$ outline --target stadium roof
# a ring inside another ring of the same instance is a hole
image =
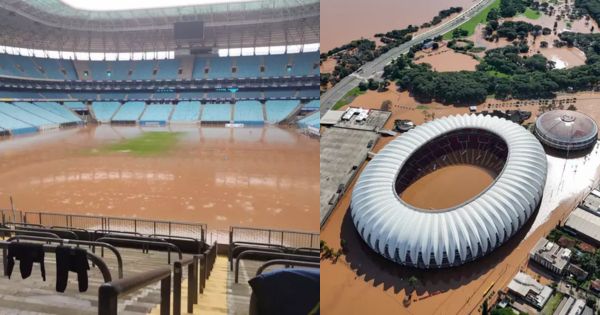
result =
[[[499,246],[525,224],[541,199],[547,171],[546,155],[541,145],[533,135],[521,126],[501,118],[478,115],[465,115],[441,118],[417,127],[397,138],[384,147],[366,167],[358,179],[352,194],[351,211],[354,224],[362,237],[372,249],[395,262],[419,267],[434,268],[451,265],[458,265],[482,256]],[[478,196],[458,206],[434,212],[417,208],[406,203],[397,195],[394,186],[403,166],[419,148],[438,137],[462,129],[480,129],[495,134],[505,141],[509,152],[503,169],[494,182]]]
[[[204,21],[204,39],[200,45],[204,47],[218,48],[257,47],[319,43],[319,0],[255,0],[239,1],[205,0],[200,4],[144,9],[118,10],[82,10],[71,6],[74,0],[49,0],[2,0],[0,4],[0,45],[50,50],[96,52],[162,51],[176,49],[183,44],[174,40],[173,24],[177,22],[196,21]],[[187,0],[179,3],[197,2],[200,0]],[[99,3],[104,1],[85,1]]]

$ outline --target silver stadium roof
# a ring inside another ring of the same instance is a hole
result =
[[[532,134],[522,127],[509,121],[495,117],[478,115],[465,115],[441,118],[417,127],[392,141],[378,153],[361,174],[352,193],[351,212],[353,221],[361,236],[374,251],[397,263],[424,268],[434,268],[459,265],[485,255],[503,243],[519,229],[532,215],[541,199],[546,178],[547,162],[543,147]],[[396,179],[404,164],[419,148],[438,137],[461,129],[482,130],[495,135],[504,141],[508,149],[508,154],[502,170],[491,185],[476,197],[458,206],[433,212],[411,206],[399,198],[395,190]]]
[[[113,11],[92,11],[76,9],[59,0],[0,0],[0,45],[48,50],[96,52],[115,52],[172,50],[177,48],[174,38],[173,24],[177,22],[202,20],[205,24],[204,46],[218,48],[254,47],[319,43],[319,0],[256,0],[163,8]]]

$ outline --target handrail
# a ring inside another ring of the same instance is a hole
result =
[[[90,233],[89,231],[85,229],[72,227],[60,226],[51,226],[50,229],[65,230],[81,232],[86,234],[87,236],[87,240],[90,241],[91,241]]]
[[[0,228],[0,232],[6,232],[15,233],[16,236],[17,234],[18,233],[24,235],[39,236],[48,237],[57,239],[61,239],[59,236],[53,233],[47,232],[36,231],[22,230],[18,230],[6,228]],[[4,235],[2,234],[0,233],[0,235]]]
[[[250,250],[258,250],[266,252],[285,253],[284,249],[282,248],[262,248],[251,246],[236,246],[231,253],[231,258],[229,262],[230,264],[230,270],[233,271],[234,259],[235,257],[239,256],[240,253]]]
[[[142,237],[144,235],[143,234],[138,232],[124,231],[113,230],[103,229],[98,229],[93,231],[94,235],[99,234],[112,234],[116,235],[120,234],[127,235],[134,235]]]
[[[242,258],[253,254],[256,255],[263,255],[271,257],[280,257],[284,259],[293,259],[295,258],[300,259],[304,259],[304,261],[313,262],[319,262],[321,257],[314,256],[310,256],[291,254],[284,253],[264,252],[257,250],[248,250],[240,253],[236,259],[235,272],[235,283],[238,283],[239,275],[239,264]]]
[[[142,273],[136,274],[125,278],[102,284],[99,288],[98,293],[98,315],[117,315],[118,297],[138,290],[158,281],[161,281],[161,292],[160,315],[169,315],[170,309],[171,272],[171,268],[166,266]]]
[[[22,235],[17,235],[8,239],[9,242],[15,240],[33,240],[49,242],[56,242],[62,244],[89,245],[93,246],[93,252],[95,246],[104,247],[112,251],[117,259],[118,271],[118,275],[119,279],[123,278],[123,264],[122,257],[120,253],[117,248],[110,244],[94,241],[75,240],[59,239],[42,237]]]
[[[109,269],[104,260],[99,257],[93,253],[87,252],[86,250],[87,258],[94,264],[99,268],[101,273],[103,277],[104,282],[108,282],[112,281],[112,276]],[[55,253],[56,247],[48,245],[43,245],[44,252],[48,252]],[[5,255],[7,247],[10,242],[4,241],[0,241],[0,246],[3,251],[3,255]]]
[[[58,235],[58,234],[49,231],[52,230],[45,227],[26,227],[28,226],[19,227],[15,226],[14,230],[25,231],[43,232],[52,233]],[[78,235],[73,232],[74,231],[66,230],[62,230],[56,229],[54,230],[59,231],[68,234],[68,235],[74,237],[71,239],[79,239]]]
[[[181,250],[175,245],[171,243],[165,242],[160,242],[141,240],[130,239],[124,238],[106,237],[102,237],[98,239],[97,238],[96,242],[101,242],[103,241],[108,243],[113,242],[126,242],[134,244],[143,245],[150,245],[167,248],[169,253],[168,258],[168,263],[170,264],[171,259],[170,257],[171,249],[175,250],[178,254],[179,260],[181,260],[183,256]]]
[[[264,270],[273,265],[282,265],[291,266],[289,265],[304,267],[309,267],[320,268],[320,263],[316,263],[303,261],[292,260],[282,259],[273,259],[275,260],[270,260],[266,262],[257,269],[256,276],[261,275]]]
[[[12,222],[8,221],[10,222],[6,222],[5,225],[23,226],[28,226],[41,227],[43,228],[44,226],[40,224],[28,223]]]
[[[197,295],[197,285],[198,281],[197,276],[198,261],[197,257],[193,256],[186,259],[174,262],[173,267],[173,307],[173,315],[181,315],[181,286],[183,275],[183,267],[188,266],[188,281],[187,304],[187,312],[192,314],[195,300],[194,296]]]

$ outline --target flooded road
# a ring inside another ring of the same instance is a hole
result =
[[[319,142],[303,135],[294,130],[275,127],[253,128],[195,127],[172,127],[170,130],[181,132],[178,142],[172,150],[156,156],[138,156],[125,152],[109,152],[101,149],[125,139],[133,138],[145,131],[169,130],[165,128],[116,127],[104,125],[71,129],[0,141],[0,207],[9,208],[9,196],[13,196],[18,210],[35,210],[79,214],[107,215],[207,223],[210,229],[224,229],[232,225],[294,229],[314,231],[318,229],[319,159]]]
[[[404,28],[411,24],[420,26],[423,22],[428,22],[442,10],[455,6],[461,6],[465,10],[474,4],[474,0],[429,0],[419,1],[397,0],[353,1],[350,6],[346,0],[326,0],[321,2],[321,21],[320,25],[321,35],[320,43],[322,52],[347,43],[353,40],[363,38],[373,38],[373,34]]]

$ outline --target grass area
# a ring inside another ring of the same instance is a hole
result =
[[[499,8],[500,4],[500,0],[496,0],[478,14],[473,17],[458,27],[459,28],[467,31],[469,36],[473,34],[477,25],[481,23],[486,23],[487,16],[489,12],[492,8]],[[448,40],[452,39],[452,31],[451,31],[443,35],[444,40]]]
[[[542,310],[540,314],[545,315],[552,315],[560,303],[563,297],[563,294],[559,292],[556,292],[548,301]]]
[[[365,91],[361,91],[358,87],[356,87],[351,90],[343,97],[333,106],[333,110],[337,110],[341,108],[346,105],[350,104],[356,97],[365,93]]]
[[[429,108],[428,106],[424,105],[419,105],[415,108],[418,110],[428,110]]]
[[[177,143],[180,133],[174,132],[144,132],[143,134],[135,138],[124,140],[118,143],[110,145],[104,149],[108,152],[125,152],[143,156],[154,155],[160,154],[168,151]]]
[[[532,20],[538,19],[541,17],[541,13],[539,11],[535,10],[532,9],[528,7],[524,13],[522,14],[529,19],[534,19]]]
[[[493,70],[488,70],[490,71],[486,71],[487,74],[491,76],[493,76],[499,78],[506,78],[510,77],[510,75]]]

